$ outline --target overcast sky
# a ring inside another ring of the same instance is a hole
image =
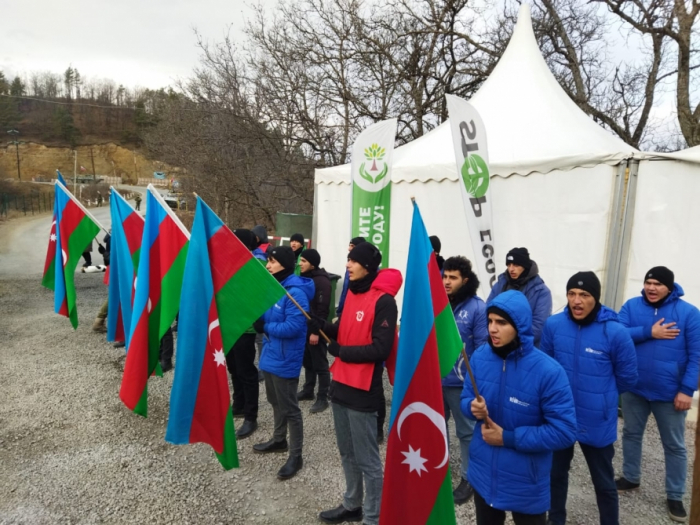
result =
[[[198,61],[198,56],[193,27],[209,40],[221,40],[230,25],[232,37],[241,40],[245,17],[251,16],[251,11],[242,0],[69,0],[62,2],[51,0],[7,0],[2,3],[2,15],[0,19],[0,69],[12,75],[47,70],[60,74],[71,64],[78,69],[83,77],[111,79],[126,86],[156,88],[170,84],[174,79],[187,76]],[[274,7],[276,0],[262,0],[262,5]]]

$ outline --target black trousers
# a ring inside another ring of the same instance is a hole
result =
[[[318,394],[318,398],[327,398],[330,385],[330,376],[326,342],[320,339],[317,345],[312,345],[307,342],[304,354],[303,363],[305,371],[305,381],[302,389],[305,393],[309,393],[313,394],[315,388],[317,377],[319,385]]]
[[[506,511],[493,508],[475,491],[474,494],[474,502],[476,513],[476,525],[503,525],[506,517]],[[525,514],[516,512],[512,512],[513,521],[517,525],[546,525],[546,513],[536,514]]]
[[[236,342],[228,353],[226,358],[228,370],[232,377],[233,389],[233,396],[232,411],[237,412],[243,412],[245,420],[257,421],[259,401],[259,393],[258,370],[255,365],[256,350],[255,345],[256,333],[244,333]]]
[[[174,340],[173,335],[172,328],[169,328],[163,336],[160,343],[160,350],[159,355],[161,362],[168,361],[172,359],[174,352]]]

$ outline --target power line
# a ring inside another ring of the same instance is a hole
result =
[[[138,109],[134,106],[118,106],[114,105],[110,106],[106,106],[95,104],[90,104],[79,102],[65,102],[45,99],[37,97],[19,96],[3,94],[0,94],[0,97],[10,98],[15,99],[28,100],[57,105],[90,107],[104,109],[133,110]]]

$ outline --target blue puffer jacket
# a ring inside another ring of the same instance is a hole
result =
[[[284,378],[296,378],[300,375],[305,347],[307,328],[306,319],[302,312],[295,306],[289,298],[285,295],[274,304],[263,316],[265,322],[264,326],[263,347],[259,363],[260,369]],[[309,311],[309,304],[315,293],[315,287],[312,279],[291,275],[280,283],[305,311]]]
[[[633,343],[626,329],[618,320],[617,313],[602,305],[594,322],[586,326],[581,326],[574,322],[570,316],[568,306],[564,311],[549,318],[543,331],[540,349],[560,363],[567,373],[575,401],[577,420],[577,441],[595,447],[604,447],[616,441],[617,437],[618,395],[631,389],[637,381],[637,362]]]
[[[509,291],[500,295],[490,303],[508,313],[516,325],[521,345],[504,360],[494,353],[489,345],[483,345],[476,350],[470,361],[480,393],[485,400],[490,418],[503,428],[503,446],[490,446],[482,438],[482,421],[477,424],[469,450],[468,481],[488,504],[498,509],[533,514],[545,513],[550,507],[550,474],[553,451],[569,447],[574,443],[576,428],[575,412],[570,388],[564,371],[558,363],[534,347],[531,329],[532,314],[525,296],[518,291]],[[471,382],[466,380],[461,397],[461,408],[467,417],[474,419],[470,405],[475,397]]]
[[[650,401],[672,402],[678,392],[692,396],[697,388],[700,363],[700,311],[694,306],[681,299],[684,293],[680,285],[674,283],[674,287],[666,301],[658,309],[649,305],[643,297],[630,299],[623,306],[619,315],[620,322],[627,327],[636,347],[639,376],[637,383],[630,391]],[[651,326],[663,318],[665,323],[676,322],[675,328],[681,329],[679,336],[672,340],[652,339],[651,334]]]
[[[534,338],[534,345],[539,347],[542,330],[547,319],[552,314],[552,299],[551,292],[540,276],[537,264],[533,261],[525,283],[518,291],[522,292],[526,297],[530,305],[532,312],[532,331]],[[507,289],[509,279],[506,271],[499,276],[497,281],[492,288],[487,301],[488,304],[498,295]]]
[[[468,357],[470,359],[475,349],[487,342],[488,335],[486,309],[486,305],[482,299],[477,296],[473,296],[466,299],[457,305],[453,312],[458,329],[462,340],[465,344],[465,349]],[[463,386],[465,377],[468,375],[463,357],[460,355],[455,365],[447,376],[442,379],[442,385],[446,387],[456,387],[460,388]]]
[[[268,258],[266,252],[265,252],[258,247],[253,250],[252,253],[255,258],[264,262],[266,262]]]

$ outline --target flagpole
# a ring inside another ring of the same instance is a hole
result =
[[[311,319],[310,315],[304,310],[288,291],[286,291],[286,295],[299,310],[303,313],[307,320]],[[321,330],[319,330],[320,334],[329,345],[331,342],[330,338]]]
[[[69,197],[96,225],[106,233],[110,233],[75,197],[64,185],[59,182],[61,181],[56,180],[55,185],[57,185],[65,191]]]

